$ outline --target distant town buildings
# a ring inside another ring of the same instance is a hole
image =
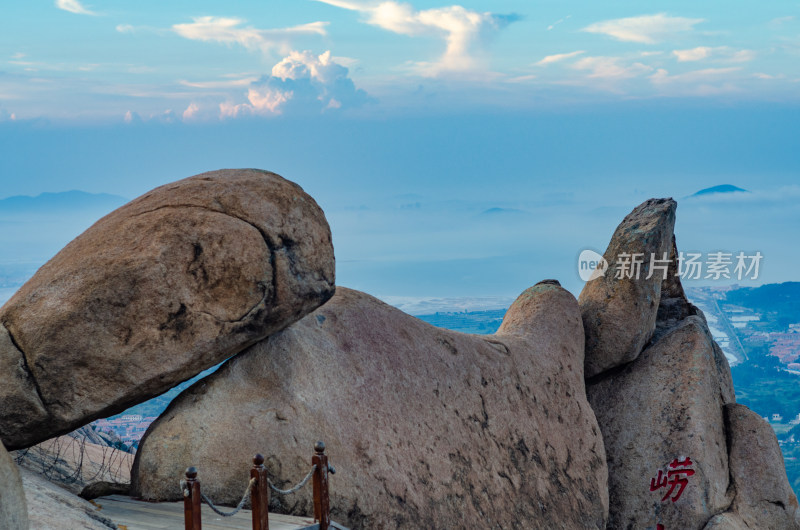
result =
[[[126,444],[130,446],[138,444],[145,432],[152,422],[156,420],[156,417],[144,417],[140,415],[124,415],[113,419],[102,419],[94,421],[91,425],[97,430],[114,433]]]

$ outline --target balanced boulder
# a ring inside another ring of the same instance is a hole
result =
[[[334,290],[334,261],[330,230],[320,207],[298,186],[270,172],[246,169],[209,172],[159,187],[102,218],[45,264],[0,310],[0,437],[9,448],[23,448],[155,396],[301,318],[331,297]]]
[[[676,205],[672,199],[650,199],[633,210],[616,229],[603,256],[608,266],[607,271],[588,282],[580,294],[579,299],[586,336],[585,375],[589,378],[633,360],[639,355],[653,335],[660,299],[663,277],[670,260]]]
[[[677,246],[670,229],[674,223],[674,201],[653,199],[637,207],[615,231],[605,259],[645,252],[658,252],[665,260],[653,259],[650,265],[658,265],[657,273],[629,277],[589,280],[580,297],[587,342],[587,376],[592,365],[594,376],[587,378],[587,394],[603,433],[609,472],[609,529],[645,528],[726,530],[798,528],[798,505],[789,485],[775,434],[762,419],[745,407],[736,404],[730,369],[723,352],[713,339],[703,313],[688,301],[680,281]],[[620,308],[639,308],[643,316],[621,321]],[[594,361],[590,360],[590,345],[594,345]],[[613,335],[624,349],[614,345]]]
[[[147,499],[174,500],[182,497],[177,484],[187,466],[197,466],[203,490],[214,502],[237,503],[247,485],[249,462],[255,452],[263,453],[273,482],[286,489],[308,473],[313,442],[324,439],[337,473],[330,478],[333,519],[351,528],[451,528],[465,525],[492,528],[605,528],[608,505],[604,446],[595,418],[586,400],[583,378],[583,331],[578,305],[574,297],[553,281],[540,283],[525,292],[513,303],[496,335],[470,335],[436,328],[358,291],[340,288],[329,302],[291,327],[258,343],[182,393],[149,429],[138,450],[132,473],[132,494]],[[290,496],[271,495],[272,509],[297,514],[312,513],[309,490]]]

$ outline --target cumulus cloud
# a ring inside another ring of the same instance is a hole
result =
[[[738,63],[752,61],[755,57],[755,52],[751,50],[736,50],[726,46],[714,47],[700,47],[682,50],[675,50],[671,53],[676,57],[679,62],[687,62],[698,61],[706,59],[713,59],[728,62]]]
[[[184,111],[182,115],[183,121],[187,121],[192,119],[196,117],[200,109],[200,108],[196,103],[192,102]]]
[[[645,44],[653,44],[673,37],[680,33],[691,31],[696,24],[704,21],[704,19],[698,19],[668,16],[665,12],[652,15],[645,15],[611,20],[594,23],[582,29],[582,31],[591,33],[604,34],[621,41],[634,42]]]
[[[239,104],[227,102],[220,105],[220,118],[231,118],[252,115],[264,116],[281,114],[286,112],[299,113],[319,112],[360,106],[369,99],[365,91],[356,88],[349,76],[347,68],[336,62],[329,50],[318,56],[309,51],[293,51],[272,68],[271,74],[252,84],[247,93],[247,101]]]
[[[478,57],[482,51],[482,46],[488,37],[511,23],[519,19],[518,15],[500,15],[487,12],[478,12],[456,5],[417,11],[410,4],[397,2],[392,0],[367,3],[355,2],[348,0],[316,0],[327,4],[361,13],[367,23],[398,34],[413,36],[429,34],[442,36],[447,44],[444,54],[435,63],[420,63],[422,73],[432,75],[448,71],[466,71],[474,69],[479,65]]]
[[[252,51],[269,52],[276,49],[285,54],[290,50],[289,43],[291,38],[301,35],[326,35],[326,28],[327,22],[315,22],[291,27],[274,29],[261,29],[241,26],[247,21],[237,18],[205,16],[193,18],[193,22],[173,25],[172,30],[182,37],[192,40],[230,44],[239,44]]]
[[[534,64],[537,66],[543,66],[561,61],[572,58],[585,53],[585,51],[581,50],[572,52],[560,54],[549,55],[545,57],[541,60]]]
[[[77,0],[56,0],[55,4],[58,8],[75,14],[92,15],[96,15],[96,13],[90,10],[85,7]]]

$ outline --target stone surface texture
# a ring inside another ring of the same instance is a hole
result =
[[[294,485],[308,472],[314,441],[324,440],[337,473],[330,478],[333,519],[351,528],[454,528],[468,523],[487,528],[605,528],[608,505],[604,450],[597,423],[585,397],[583,377],[583,330],[576,298],[553,282],[544,282],[524,292],[510,308],[497,335],[467,335],[436,328],[360,292],[339,287],[331,301],[287,329],[260,342],[181,394],[150,428],[139,449],[132,474],[132,494],[149,499],[180,499],[176,482],[188,465],[197,465],[203,489],[216,502],[236,503],[246,487],[252,454],[263,453],[273,481],[284,488]],[[271,495],[273,509],[298,514],[311,513],[310,490],[289,497]]]
[[[334,289],[334,261],[330,230],[320,207],[298,186],[271,172],[244,169],[208,172],[157,188],[102,218],[47,262],[0,310],[0,436],[9,449],[25,447],[73,429],[96,418],[109,416],[166,390],[301,318],[331,297]]]
[[[588,282],[580,294],[579,299],[586,336],[585,375],[590,378],[610,369],[634,360],[653,336],[660,301],[663,270],[658,268],[669,262],[654,262],[651,270],[651,255],[657,260],[669,259],[672,249],[672,239],[675,220],[676,203],[671,199],[650,199],[633,210],[616,229],[603,256],[608,264],[608,269],[605,274]],[[627,259],[631,264],[635,258],[642,261],[638,272],[632,267],[618,265]]]
[[[28,530],[28,517],[26,499],[18,467],[0,442],[0,529],[7,530]]]

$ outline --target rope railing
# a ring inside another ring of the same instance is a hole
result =
[[[294,493],[298,491],[304,487],[312,477],[313,474],[316,470],[317,466],[313,465],[311,469],[307,475],[295,486],[287,490],[283,490],[278,488],[268,479],[269,488],[279,494],[285,495],[289,495]]]
[[[185,479],[179,482],[184,499],[185,530],[201,530],[201,502],[205,502],[215,513],[223,517],[231,517],[240,512],[249,496],[252,504],[252,512],[253,530],[268,530],[269,488],[281,495],[289,495],[297,492],[313,479],[314,516],[316,524],[304,528],[308,530],[327,530],[331,528],[347,530],[339,524],[331,521],[328,485],[328,475],[336,472],[334,467],[328,463],[328,458],[325,452],[325,444],[320,441],[315,444],[311,470],[298,484],[287,490],[278,489],[268,477],[264,465],[264,457],[257,453],[253,459],[253,467],[250,471],[250,480],[240,501],[234,510],[227,512],[221,510],[200,490],[200,482],[197,478],[198,472],[194,466],[186,470]]]

